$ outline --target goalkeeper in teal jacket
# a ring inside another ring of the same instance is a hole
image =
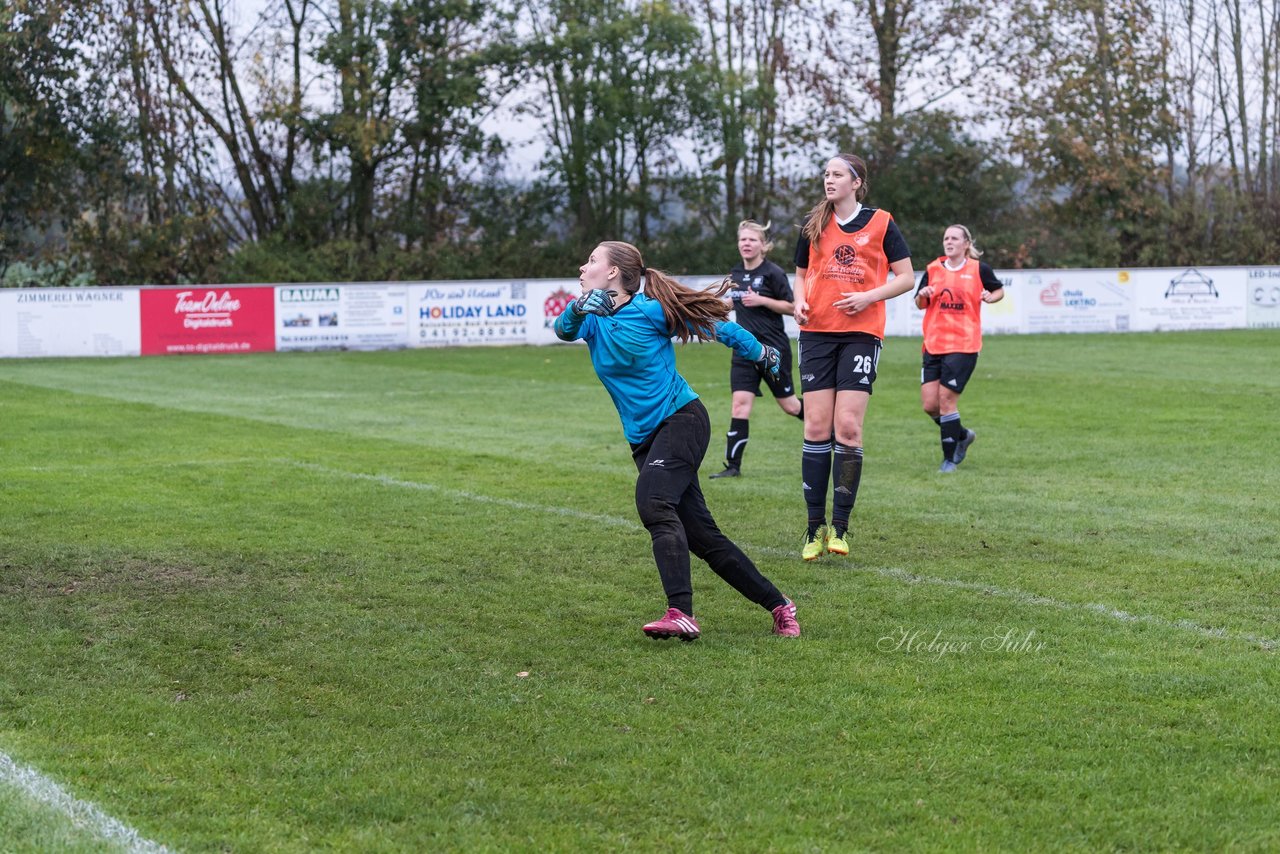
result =
[[[761,345],[750,332],[726,319],[730,307],[718,291],[696,291],[645,265],[638,249],[627,243],[608,241],[597,246],[580,270],[581,296],[569,305],[555,323],[556,336],[565,341],[585,340],[596,372],[616,406],[638,470],[636,501],[641,520],[651,536],[654,556],[669,606],[665,616],[642,627],[645,635],[694,641],[701,631],[693,615],[690,554],[695,555],[744,596],[772,613],[774,633],[790,638],[800,634],[795,607],[718,528],[705,503],[697,474],[710,442],[710,420],[704,405],[676,369],[673,339],[717,340],[776,374],[781,360],[777,349]]]

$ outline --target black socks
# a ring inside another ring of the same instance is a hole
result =
[[[953,461],[953,456],[957,443],[965,438],[966,430],[961,423],[959,411],[937,418],[940,430],[943,458],[948,461]]]
[[[727,465],[736,468],[740,468],[742,459],[749,436],[749,420],[733,418],[727,435],[725,460]]]
[[[862,448],[844,445],[837,442],[834,446],[834,462],[832,474],[832,482],[834,490],[832,523],[838,537],[842,536],[848,527],[851,513],[856,499],[862,472],[864,453]]]
[[[827,485],[831,478],[832,468],[832,441],[812,442],[806,440],[803,445],[802,464],[802,482],[810,529],[825,524]]]

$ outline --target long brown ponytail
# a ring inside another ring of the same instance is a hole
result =
[[[668,330],[684,343],[696,338],[700,340],[715,340],[714,323],[727,319],[731,307],[721,298],[733,284],[728,279],[712,290],[697,290],[683,285],[664,272],[647,268],[638,249],[633,245],[619,241],[605,241],[599,245],[605,252],[611,265],[618,267],[624,290],[633,295],[639,291],[643,277],[645,294],[661,303]]]

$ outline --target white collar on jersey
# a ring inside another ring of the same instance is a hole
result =
[[[846,225],[855,219],[862,210],[862,203],[857,202],[853,212],[849,217],[842,219],[837,216],[835,218],[838,225],[842,226]]]
[[[942,263],[945,268],[950,271],[955,272],[963,269],[968,259],[963,259],[958,266],[952,267],[949,260],[944,256]]]

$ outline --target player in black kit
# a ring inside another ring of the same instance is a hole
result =
[[[796,395],[792,379],[790,342],[784,327],[783,316],[792,314],[793,307],[792,289],[785,271],[766,257],[773,244],[767,238],[768,226],[746,219],[738,226],[738,249],[743,261],[734,267],[730,275],[734,286],[727,294],[733,301],[736,322],[751,332],[762,343],[774,347],[781,353],[782,363],[777,376],[760,372],[753,363],[734,355],[730,374],[732,395],[731,423],[727,436],[724,468],[710,478],[740,477],[743,456],[749,435],[749,418],[762,381],[770,390],[778,404],[787,414],[803,419],[803,403]]]

